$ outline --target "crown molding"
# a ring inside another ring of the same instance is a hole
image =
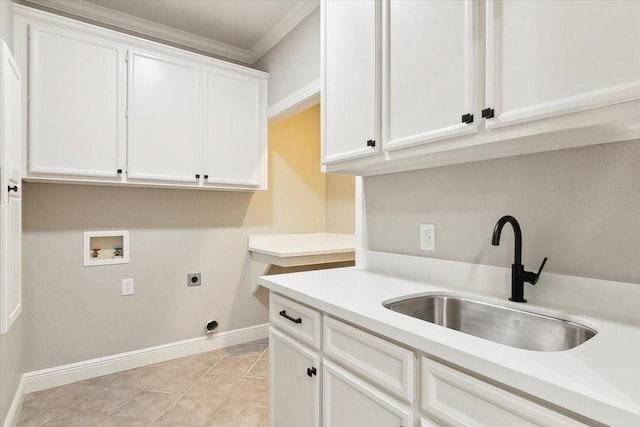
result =
[[[281,40],[301,22],[316,9],[320,6],[319,0],[303,0],[283,18],[259,40],[250,48],[249,52],[252,64],[254,63]]]
[[[113,10],[80,0],[23,0],[28,4],[32,4],[105,24],[125,30],[167,41],[215,55],[238,61],[247,64],[253,64],[252,56],[249,50],[236,47],[207,38]]]

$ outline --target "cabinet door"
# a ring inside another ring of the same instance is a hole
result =
[[[21,75],[5,43],[0,41],[0,117],[0,303],[0,334],[5,334],[21,313],[22,282],[21,277],[21,241],[22,237],[21,216],[21,176],[20,172],[21,162],[21,95],[20,91]]]
[[[323,427],[351,427],[356,426],[379,427],[410,427],[414,425],[412,410],[406,407],[380,391],[349,373],[331,362],[323,360]]]
[[[640,1],[508,1],[496,0],[487,2],[487,107],[493,108],[495,117],[487,121],[487,127],[518,123],[580,111],[640,98],[640,42]]]
[[[471,0],[457,1],[441,0],[435,1],[391,0],[386,2],[384,21],[387,26],[384,35],[384,95],[383,112],[385,118],[383,129],[385,150],[417,145],[476,132],[475,101],[475,64],[476,56],[474,38],[475,2]]]
[[[270,425],[281,427],[320,427],[320,377],[321,373],[320,360],[317,354],[271,327],[269,331],[270,395]]]
[[[224,70],[209,69],[205,70],[205,107],[204,166],[205,184],[217,184],[258,188],[266,179],[266,114],[266,81]]]
[[[127,177],[133,179],[187,182],[197,182],[196,174],[202,174],[197,163],[201,141],[201,123],[200,119],[201,103],[200,67],[196,63],[151,53],[131,50],[129,54],[128,160]]]
[[[51,27],[44,24],[30,24],[29,66],[30,70],[29,145],[29,173],[95,177],[117,177],[117,170],[123,168],[124,160],[126,84],[125,49],[105,38],[60,27]]]
[[[322,160],[324,164],[372,155],[379,151],[380,104],[379,93],[379,30],[380,2],[371,0],[321,1],[322,31],[322,82],[323,86],[321,103],[322,113]]]

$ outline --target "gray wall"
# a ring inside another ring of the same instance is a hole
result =
[[[327,206],[325,175],[320,174],[319,108],[315,107],[289,119],[269,126],[269,191],[252,193],[40,184],[26,184],[24,190],[24,309],[26,341],[26,370],[30,371],[201,336],[205,322],[215,317],[222,332],[267,322],[266,297],[262,294],[257,298],[250,293],[251,262],[247,251],[247,236],[253,234],[308,232],[325,231]],[[89,230],[120,230],[130,230],[130,264],[109,266],[82,267],[82,232]],[[135,295],[122,297],[120,280],[132,277],[135,281]],[[194,272],[202,273],[203,287],[186,288],[186,275]]]
[[[16,321],[8,333],[0,337],[0,424],[4,423],[9,408],[13,400],[23,372],[24,372],[24,336],[23,327],[24,313]],[[13,12],[10,0],[0,0],[0,38],[6,42],[10,50],[13,50]]]
[[[254,64],[254,68],[270,73],[269,84],[268,106],[272,105],[312,82],[320,78],[320,8],[318,8],[308,16],[293,30],[275,46],[264,55]]]
[[[523,231],[523,262],[529,270],[537,269],[544,256],[548,256],[547,270],[556,273],[636,283],[640,283],[640,140],[580,148],[365,178],[364,185],[368,247],[373,250],[416,255],[509,267],[513,260],[513,233],[508,225],[504,229],[500,247],[491,246],[491,236],[495,223],[502,215],[511,214],[518,219]],[[434,223],[436,227],[436,252],[419,251],[419,223]]]

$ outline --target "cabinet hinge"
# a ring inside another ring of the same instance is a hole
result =
[[[375,147],[375,140],[367,140],[367,147]]]
[[[473,123],[474,116],[473,115],[473,114],[468,113],[461,116],[462,123],[468,124]]]
[[[489,119],[489,118],[493,118],[495,114],[495,112],[493,108],[486,108],[482,110],[482,118]]]

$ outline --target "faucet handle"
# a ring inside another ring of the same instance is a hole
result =
[[[537,282],[546,263],[548,259],[549,258],[545,257],[541,264],[537,273],[536,274],[530,273],[532,275],[526,278],[532,280],[526,280],[529,281],[534,286]]]

